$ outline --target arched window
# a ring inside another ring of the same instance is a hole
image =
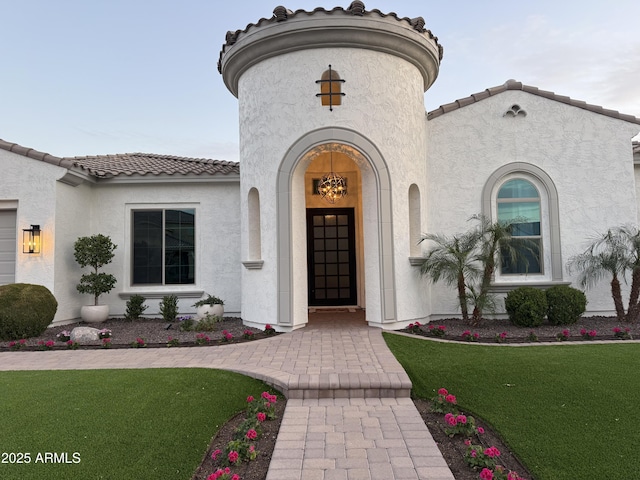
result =
[[[346,80],[341,79],[339,73],[332,69],[330,64],[328,69],[322,73],[321,80],[317,80],[316,83],[320,84],[320,93],[316,94],[316,96],[321,98],[321,104],[324,106],[329,106],[331,111],[335,105],[336,106],[341,105],[342,97],[346,95],[341,90],[342,84]]]
[[[532,255],[532,251],[528,252],[528,261],[511,264],[503,258],[500,267],[496,269],[495,280],[497,285],[506,285],[523,281],[541,284],[552,282],[561,282],[563,278],[563,270],[561,254],[558,192],[552,179],[545,171],[534,165],[523,162],[514,162],[498,168],[487,180],[482,193],[482,212],[491,222],[516,220],[513,233],[515,237],[528,240],[523,244],[538,245],[537,255]]]
[[[519,255],[515,262],[507,252],[502,251],[500,268],[503,275],[514,274],[543,274],[543,247],[541,227],[541,202],[540,195],[536,187],[529,181],[523,178],[515,178],[505,182],[499,189],[496,202],[497,220],[501,222],[509,222],[512,226],[512,236],[517,240],[524,240],[513,244]]]

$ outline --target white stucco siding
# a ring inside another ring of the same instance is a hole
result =
[[[153,184],[106,184],[93,187],[93,203],[95,207],[91,220],[91,233],[108,234],[117,246],[113,262],[104,269],[115,275],[118,281],[115,289],[108,295],[101,297],[101,303],[110,304],[111,315],[121,315],[125,312],[126,300],[121,294],[152,292],[158,294],[200,290],[219,297],[225,301],[225,314],[240,314],[240,227],[239,223],[240,209],[239,186],[238,182],[220,183],[184,183],[176,182]],[[194,208],[196,212],[196,283],[192,285],[139,286],[132,285],[131,274],[131,210],[143,208]],[[193,313],[195,298],[180,298],[179,310],[181,314]],[[146,303],[149,307],[145,314],[157,314],[159,310],[159,298],[149,298]],[[75,275],[79,278],[80,270],[76,265]]]
[[[369,139],[382,154],[392,180],[391,189],[394,221],[391,229],[396,249],[391,258],[395,265],[396,313],[399,318],[418,318],[425,306],[416,301],[415,271],[408,265],[408,188],[413,183],[417,183],[421,190],[427,189],[424,183],[425,132],[423,98],[423,79],[416,67],[395,56],[383,53],[359,49],[341,48],[337,49],[317,49],[280,55],[253,66],[244,73],[239,82],[239,90],[242,198],[245,203],[249,188],[256,187],[260,193],[262,227],[262,251],[264,263],[262,270],[248,271],[243,274],[245,292],[256,290],[263,307],[261,317],[272,319],[276,312],[274,302],[279,292],[275,283],[278,237],[288,233],[277,231],[275,222],[277,207],[275,192],[278,169],[288,149],[302,136],[319,128],[334,127],[352,130]],[[330,110],[315,96],[321,90],[317,82],[330,64],[345,82],[342,86],[342,104]],[[300,251],[295,261],[306,263],[303,220],[298,213],[291,236]],[[307,284],[303,269],[294,269],[296,285]],[[300,191],[294,194],[292,206],[304,201],[304,190],[300,184]],[[367,303],[374,301],[381,293],[367,290]],[[369,262],[380,255],[377,251],[366,251],[365,256]],[[367,185],[363,189],[363,204],[375,200],[367,197]],[[242,256],[246,257],[248,248],[243,239]],[[294,182],[299,182],[304,176],[296,173]],[[369,230],[365,211],[365,237]],[[243,232],[246,232],[246,220],[243,216]],[[254,301],[256,297],[252,295],[246,299]]]
[[[520,91],[509,91],[429,120],[428,186],[428,232],[450,234],[466,230],[469,226],[467,219],[475,213],[481,213],[482,190],[490,175],[505,164],[522,162],[537,166],[550,176],[558,192],[561,252],[563,266],[571,255],[583,250],[589,238],[609,227],[637,221],[637,203],[630,144],[630,139],[636,129],[635,125]],[[588,292],[590,311],[608,311],[612,307],[609,294],[603,287]],[[434,289],[434,313],[451,313],[450,307],[454,292],[439,286]],[[515,103],[528,113],[523,117],[504,117],[505,112]],[[563,280],[570,281],[574,279],[564,270]]]
[[[56,215],[56,180],[65,173],[66,169],[0,149],[0,170],[2,177],[0,184],[0,208],[16,209],[16,226],[17,230],[16,241],[16,263],[15,282],[20,283],[30,283],[46,286],[55,296],[54,275],[54,227]],[[22,254],[22,230],[29,228],[31,224],[40,225],[42,242],[40,254]]]

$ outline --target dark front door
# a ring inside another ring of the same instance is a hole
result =
[[[354,208],[343,208],[341,209],[307,209],[308,271],[308,284],[309,288],[308,299],[310,306],[357,305],[356,277]]]

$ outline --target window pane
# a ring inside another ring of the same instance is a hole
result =
[[[540,235],[540,206],[539,202],[510,202],[506,203],[498,203],[498,220],[502,222],[511,222],[514,226],[512,235],[517,236],[535,236]]]
[[[165,284],[192,284],[195,280],[195,212],[192,208],[183,210],[165,210]]]
[[[134,211],[133,216],[133,271],[132,280],[133,284],[162,284],[162,211]]]
[[[535,186],[526,180],[522,179],[514,179],[506,182],[500,189],[498,196],[499,199],[517,198],[539,198],[539,194]]]
[[[518,253],[517,259],[514,263],[510,257],[509,253],[504,248],[501,253],[501,274],[531,274],[542,273],[540,262],[541,250],[541,239],[527,239],[526,245],[516,245],[515,248]]]

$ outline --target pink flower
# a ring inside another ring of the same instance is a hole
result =
[[[266,324],[265,327],[266,330],[269,330],[273,327],[269,324]]]
[[[474,458],[478,455],[477,454],[476,450],[472,450],[470,455],[471,455],[472,458]]]
[[[266,414],[262,412],[258,412],[256,415],[258,421],[260,422],[264,422],[266,419]]]
[[[461,336],[464,337],[471,335],[471,334],[470,330],[465,330],[462,334]]]
[[[490,469],[486,468],[485,468],[481,471],[480,475],[480,479],[485,480],[492,480],[494,475],[493,476],[493,472]]]
[[[483,453],[487,456],[491,458],[494,458],[500,456],[500,452],[495,446],[491,446],[491,447],[485,449]]]
[[[588,332],[588,335],[591,337],[595,337],[597,335],[597,331],[596,330],[592,330]]]
[[[467,422],[467,417],[464,415],[458,415],[456,418],[457,422],[462,424],[466,424]]]
[[[19,342],[20,345],[25,345],[26,343],[26,339],[20,339]]]
[[[503,332],[499,334],[499,335],[501,339],[505,339],[507,336],[507,332]]]
[[[442,331],[445,331],[446,330],[446,326],[442,325],[438,326],[438,329]]]
[[[261,397],[264,399],[270,398],[268,397],[270,396],[269,392],[265,391],[261,394]]]
[[[619,327],[615,327],[614,329],[613,327],[613,332],[616,333],[620,333],[622,331]]]
[[[246,438],[250,440],[253,440],[257,438],[257,434],[256,430],[252,429],[249,429],[246,434]]]
[[[234,463],[238,461],[239,456],[238,452],[234,451],[230,451],[228,455],[228,459],[230,463]]]
[[[470,439],[466,439],[465,438],[464,443],[466,446],[471,446],[472,443]]]
[[[241,480],[239,475],[238,474],[234,474],[231,478],[231,480]]]
[[[11,348],[16,346],[16,342],[14,341],[12,341],[7,345]]]
[[[250,396],[247,397],[247,403],[250,403],[254,401],[254,397],[250,395]]]
[[[447,389],[443,388],[441,388],[438,390],[438,394],[444,396],[448,395],[448,393]]]
[[[272,395],[269,397],[269,401],[272,403],[276,403],[277,401],[277,397],[276,395]]]
[[[567,337],[570,335],[570,331],[567,329],[566,329],[562,331],[562,334]]]
[[[479,334],[478,333],[474,333],[473,336],[476,340],[477,339],[479,338]]]
[[[429,324],[428,327],[429,330],[432,330],[436,327],[433,325]],[[410,324],[409,328],[411,328],[413,325],[414,324]]]
[[[456,426],[458,422],[456,418],[453,414],[449,413],[445,415],[445,421],[451,426]]]
[[[212,460],[216,460],[218,456],[222,453],[220,449],[216,449],[211,455]]]
[[[580,330],[580,334],[582,335],[586,335],[587,332],[586,329],[585,330],[584,328]]]
[[[445,401],[452,404],[456,404],[456,397],[453,395],[450,394],[445,397]]]
[[[226,467],[224,470],[224,474],[228,474],[227,475],[231,473],[231,471],[229,467]]]
[[[46,342],[46,346],[49,347],[53,347],[55,343],[53,342],[55,341],[50,340]]]
[[[416,327],[420,327],[421,326],[420,322],[416,321],[415,324]]]
[[[482,427],[477,427],[477,433],[482,434],[486,433],[485,432],[484,428]]]

